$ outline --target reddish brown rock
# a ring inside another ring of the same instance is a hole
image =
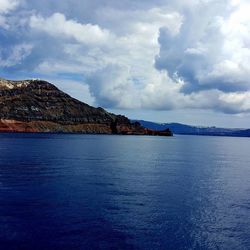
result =
[[[137,122],[132,124],[127,117],[110,113],[101,108],[95,108],[90,106],[71,97],[57,88],[53,85],[45,81],[37,80],[12,81],[0,79],[0,132],[48,132],[77,133],[112,134],[143,135],[152,135],[171,136],[172,134],[170,130],[162,131],[155,131],[144,128]]]

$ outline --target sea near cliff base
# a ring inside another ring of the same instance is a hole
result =
[[[4,250],[21,249],[54,249],[177,249],[250,249],[250,140],[246,138],[183,136],[168,137],[100,135],[40,134],[0,134],[0,248]]]

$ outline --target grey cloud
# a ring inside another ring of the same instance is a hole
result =
[[[137,0],[125,0],[121,1],[113,0],[107,0],[103,1],[99,0],[75,0],[67,1],[69,0],[54,1],[46,0],[40,1],[34,0],[30,0],[26,2],[26,9],[32,9],[37,10],[41,15],[49,16],[56,12],[64,13],[67,18],[76,19],[81,22],[85,22],[98,23],[98,20],[96,16],[97,10],[102,9],[111,8],[124,11],[127,10],[133,10],[142,9],[146,10],[152,7],[161,6],[167,2],[163,0],[156,0],[152,2],[151,0],[143,0],[145,1]]]
[[[202,3],[196,6],[196,9],[186,9],[184,22],[179,34],[173,37],[163,29],[161,29],[159,40],[160,48],[160,52],[156,59],[155,67],[161,70],[166,70],[173,79],[177,74],[185,83],[182,89],[183,93],[188,93],[210,89],[217,89],[225,92],[246,91],[250,89],[248,78],[250,71],[249,67],[239,61],[234,64],[234,53],[239,53],[250,52],[250,46],[241,47],[240,43],[243,42],[244,38],[236,35],[233,38],[231,33],[224,29],[236,29],[230,21],[231,15],[234,15],[234,10],[237,14],[237,7],[230,7],[230,1],[211,1]],[[225,51],[225,44],[231,41],[232,45],[231,51]],[[241,39],[237,48],[232,47],[237,43],[237,39]],[[249,28],[246,20],[244,20],[245,29]],[[244,56],[249,60],[249,55]]]
[[[250,96],[248,79],[250,74],[250,63],[249,36],[240,30],[249,30],[247,15],[231,17],[232,13],[244,13],[235,6],[231,6],[230,0],[217,0],[204,1],[198,0],[184,1],[180,0],[172,1],[136,1],[132,0],[118,1],[114,0],[102,1],[93,0],[53,1],[40,1],[32,0],[26,1],[8,15],[8,28],[0,28],[1,61],[0,62],[2,71],[17,74],[36,74],[47,79],[54,79],[57,83],[64,77],[68,79],[63,88],[68,89],[72,86],[70,93],[76,93],[81,89],[88,92],[85,96],[90,100],[93,96],[97,104],[109,108],[169,110],[174,109],[209,109],[227,113],[250,113]],[[21,45],[26,49],[26,53],[17,54]],[[27,43],[31,47],[24,47]],[[13,53],[15,47],[17,52]],[[80,87],[81,82],[84,87]]]

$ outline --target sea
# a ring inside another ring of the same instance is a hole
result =
[[[171,249],[176,250],[181,249],[250,249],[250,138],[194,136],[177,135],[169,137],[99,135],[65,134],[0,134],[0,250],[22,250],[133,249]]]

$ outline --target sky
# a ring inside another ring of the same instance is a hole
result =
[[[101,106],[112,112],[124,114],[133,119],[143,119],[159,122],[180,122],[194,125],[250,128],[250,0],[122,0],[62,0],[58,1],[44,0],[0,0],[0,77],[10,79],[24,79],[37,78],[47,80],[72,96],[93,106]]]

